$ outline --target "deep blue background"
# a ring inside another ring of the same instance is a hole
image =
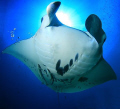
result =
[[[104,57],[114,70],[117,76],[117,80],[113,81],[110,81],[87,90],[81,92],[69,94],[65,94],[63,93],[58,95],[57,93],[50,89],[46,86],[41,84],[41,83],[29,69],[21,62],[15,58],[9,55],[1,53],[2,50],[11,44],[24,39],[29,38],[34,35],[40,26],[40,20],[42,16],[46,14],[46,6],[53,0],[0,0],[0,105],[0,109],[120,109],[120,5],[119,0],[65,0],[61,0],[62,4],[60,8],[64,12],[70,13],[70,18],[72,19],[73,27],[80,29],[84,29],[80,27],[85,21],[88,15],[95,14],[99,16],[103,24],[103,28],[107,35],[107,39],[103,47],[104,52],[103,55]],[[13,41],[12,39],[10,31],[12,31],[15,28]]]

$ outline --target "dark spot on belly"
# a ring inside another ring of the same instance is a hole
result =
[[[58,70],[60,66],[61,62],[61,60],[58,60],[57,64],[56,65],[56,70]]]
[[[73,63],[73,59],[71,59],[69,63],[70,67]]]
[[[78,52],[75,57],[75,61],[78,60],[79,54],[78,56]]]
[[[63,75],[65,72],[63,67],[60,67],[61,61],[62,60],[58,60],[56,64],[56,69],[58,74],[62,76],[63,76]]]
[[[84,82],[89,79],[86,77],[80,77],[78,81],[83,82]]]
[[[64,71],[67,72],[69,68],[69,67],[68,63],[64,68]]]
[[[63,76],[64,72],[64,71],[63,67],[59,67],[57,70],[57,73],[62,76]]]

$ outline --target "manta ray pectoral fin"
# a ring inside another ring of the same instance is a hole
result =
[[[97,15],[92,14],[89,16],[88,17],[86,20],[85,24],[86,28],[91,35],[94,36],[98,43],[101,44],[99,43],[103,44],[106,38],[106,35],[102,28],[102,24],[101,21]]]
[[[116,75],[113,70],[107,62],[102,58],[101,59],[96,66],[92,69],[86,74],[85,75],[86,79],[87,78],[89,79],[87,80],[89,84],[86,88],[87,89],[96,85],[98,85],[110,80],[113,80],[117,79]]]
[[[58,26],[63,25],[58,19],[55,14],[57,11],[61,3],[62,2],[56,1],[58,2],[53,2],[49,4],[47,8],[47,12],[49,19],[49,23],[47,27],[50,26]]]
[[[34,43],[33,36],[32,38],[25,40],[20,41],[11,45],[4,50],[3,53],[6,53],[11,55],[15,57],[20,60],[26,65],[35,73],[35,66],[36,68],[38,61],[37,63],[38,57],[37,59],[36,53],[34,47]]]
[[[93,67],[95,68],[93,68],[89,71],[86,73],[80,76],[82,77],[78,78],[78,85],[75,84],[75,86],[78,88],[73,88],[67,89],[67,87],[64,91],[69,93],[73,92],[77,92],[85,90],[98,85],[101,84],[110,80],[113,80],[117,79],[116,75],[108,63],[102,58],[101,58],[99,62]]]

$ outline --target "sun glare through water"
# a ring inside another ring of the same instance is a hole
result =
[[[83,24],[81,21],[81,20],[80,16],[75,13],[77,12],[72,11],[66,12],[62,11],[58,11],[56,14],[57,18],[64,24],[71,27],[78,29],[85,30],[84,22]],[[79,21],[79,25],[78,23]],[[75,15],[77,16],[74,16]]]
[[[57,14],[56,12],[56,15],[61,22],[66,25],[72,27],[73,26],[70,18],[68,14],[62,12],[58,12]]]

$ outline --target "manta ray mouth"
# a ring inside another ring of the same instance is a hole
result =
[[[70,59],[69,64],[65,65],[64,67],[60,67],[61,61],[60,59],[59,59],[56,64],[56,70],[59,75],[63,76],[70,68],[73,64],[73,59]],[[78,52],[75,56],[74,62],[75,61],[77,61],[79,56]]]

